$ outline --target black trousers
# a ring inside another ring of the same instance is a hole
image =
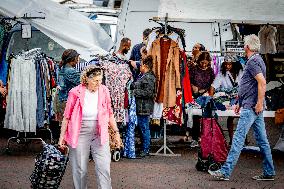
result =
[[[200,136],[200,120],[201,116],[195,115],[193,115],[193,122],[192,133],[191,131],[192,135],[192,139],[198,141],[198,140]]]

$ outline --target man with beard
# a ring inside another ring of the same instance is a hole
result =
[[[130,49],[131,45],[131,40],[129,38],[125,37],[126,38],[122,38],[120,44],[120,46],[118,50],[115,54],[116,56],[122,60],[127,60],[126,54],[127,54]]]
[[[130,66],[130,68],[134,78],[134,82],[135,81],[138,79],[140,72],[140,70],[141,60],[145,58],[147,54],[146,46],[147,46],[148,41],[148,37],[152,30],[148,28],[143,31],[142,42],[135,45],[134,46],[132,49],[130,57],[130,62],[129,60]]]

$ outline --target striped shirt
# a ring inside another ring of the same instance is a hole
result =
[[[75,69],[80,72],[82,72],[87,66],[91,65],[95,65],[99,63],[99,59],[92,59],[91,61],[87,62],[80,62],[76,64]]]

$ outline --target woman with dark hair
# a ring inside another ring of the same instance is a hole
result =
[[[221,71],[217,76],[213,82],[210,88],[209,93],[210,96],[213,96],[216,90],[225,91],[223,90],[230,91],[234,88],[237,88],[241,79],[243,72],[243,68],[241,64],[237,59],[236,57],[228,55],[226,55],[223,63],[221,66]],[[231,144],[233,136],[233,130],[234,126],[233,123],[234,117],[228,117],[227,122],[227,126],[229,133],[230,140],[230,144]]]
[[[221,71],[216,77],[210,89],[210,96],[213,96],[216,89],[232,89],[233,87],[237,87],[242,75],[242,72],[243,68],[240,62],[235,57],[227,55],[224,60],[224,61],[221,66]]]
[[[68,49],[63,52],[61,61],[59,64],[60,69],[58,79],[59,79],[58,94],[56,97],[55,104],[56,119],[61,123],[63,117],[63,113],[65,108],[68,95],[68,92],[74,87],[80,84],[80,74],[75,68],[76,65],[79,61],[79,55],[77,51],[72,49]]]
[[[197,43],[193,46],[192,51],[192,58],[191,56],[189,62],[188,60],[188,65],[190,68],[196,65],[196,61],[197,61],[199,55],[206,50],[204,45],[200,43]]]
[[[214,79],[214,73],[212,68],[211,67],[211,58],[209,53],[207,52],[203,52],[198,56],[197,61],[197,65],[193,67],[190,71],[190,80],[192,88],[193,96],[194,98],[198,98],[198,97],[203,95],[208,92],[209,89]],[[198,140],[200,135],[200,131],[199,116],[193,116],[192,141],[190,145],[192,147],[197,147],[198,145]]]
[[[193,67],[190,71],[190,79],[192,87],[193,95],[196,98],[202,95],[208,91],[214,79],[214,73],[212,68],[211,67],[211,60],[212,60],[209,53],[207,52],[203,52],[198,56],[197,61],[197,65]]]

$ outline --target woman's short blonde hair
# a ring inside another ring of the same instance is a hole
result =
[[[87,79],[89,78],[93,78],[93,77],[102,75],[103,71],[102,73],[102,68],[97,66],[88,66],[88,68],[87,66],[81,74],[81,77],[80,78],[81,84],[86,85],[87,85]]]

